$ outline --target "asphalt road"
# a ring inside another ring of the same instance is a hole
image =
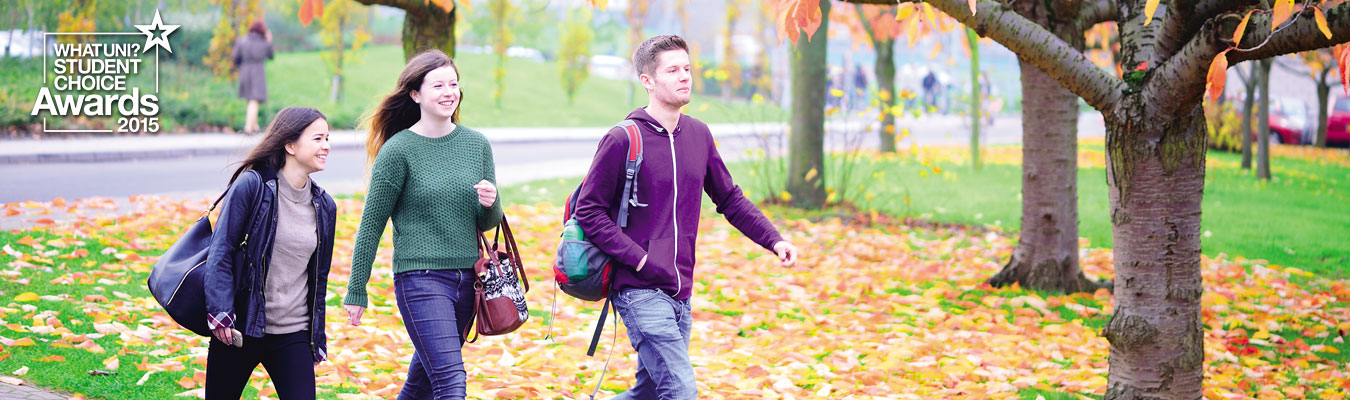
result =
[[[0,204],[27,200],[48,201],[58,197],[73,199],[94,197],[123,198],[133,195],[161,195],[203,197],[223,190],[236,162],[246,155],[241,153],[181,158],[103,162],[78,162],[0,165]],[[593,140],[575,141],[493,143],[499,185],[507,185],[538,179],[582,175],[588,167],[596,145]],[[313,179],[332,193],[353,193],[364,189],[364,150],[356,148],[335,148],[330,153],[326,170],[313,175]],[[956,121],[912,125],[913,138],[901,143],[905,147],[911,139],[923,145],[969,143],[965,133],[969,130]],[[984,128],[984,144],[1019,143],[1021,138],[1020,120],[1015,117],[999,118],[994,126]],[[761,138],[743,136],[719,138],[719,148],[725,159],[732,161],[741,158],[747,149],[760,147]],[[1080,123],[1080,137],[1101,136],[1104,130],[1099,118],[1087,113]],[[875,134],[861,134],[864,148],[875,148]],[[842,134],[829,140],[831,148],[843,148]]]

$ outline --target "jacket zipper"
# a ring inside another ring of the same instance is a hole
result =
[[[678,296],[682,290],[682,279],[678,264],[678,251],[681,238],[680,238],[678,226],[678,211],[677,207],[678,201],[678,165],[674,143],[675,137],[675,130],[669,131],[669,140],[672,158],[672,167],[673,171],[672,182],[674,196],[672,204],[672,219],[675,238],[672,265],[674,269],[677,280],[677,290],[674,296]],[[678,130],[678,121],[675,129]]]
[[[263,277],[260,290],[258,292],[263,300],[261,305],[264,317],[265,318],[265,309],[267,303],[266,296],[266,283],[269,275],[271,254],[275,244],[275,230],[277,229],[278,213],[279,211],[276,206],[276,200],[279,194],[275,185],[275,181],[267,182],[273,191],[273,203],[271,208],[271,212],[273,219],[272,233],[270,237],[268,249],[264,250],[266,253],[261,255],[263,271]],[[265,319],[264,324],[261,328],[265,333]]]
[[[317,286],[317,270],[318,262],[317,257],[323,246],[322,242],[323,236],[320,232],[322,231],[322,216],[319,209],[319,205],[317,199],[313,203],[315,210],[317,246],[313,256],[314,260],[313,267],[310,272],[311,278],[310,288],[316,292],[312,298],[313,302],[309,311],[310,324],[311,328],[309,339],[309,343],[311,350],[311,354],[314,355],[316,348],[314,341],[316,326],[315,322],[316,318],[316,309],[321,306],[318,296],[321,291]]]

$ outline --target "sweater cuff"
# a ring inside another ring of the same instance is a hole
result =
[[[365,290],[361,290],[349,289],[349,290],[343,301],[343,305],[354,305],[364,307],[368,307],[368,298]]]

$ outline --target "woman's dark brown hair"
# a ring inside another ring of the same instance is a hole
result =
[[[250,27],[249,32],[255,33],[259,35],[266,35],[266,27],[265,23],[262,19],[258,19],[253,22]]]
[[[279,112],[267,127],[262,139],[242,162],[230,179],[230,185],[245,171],[264,167],[275,169],[282,168],[286,160],[286,154],[285,145],[299,140],[304,130],[318,119],[326,120],[326,116],[316,109],[304,107],[286,107]]]
[[[370,128],[366,142],[368,170],[372,165],[382,146],[395,134],[412,126],[421,118],[421,112],[418,104],[411,99],[410,92],[420,90],[426,75],[433,70],[448,66],[454,69],[458,76],[459,71],[453,60],[441,51],[433,49],[421,53],[411,59],[400,74],[394,91],[384,98],[370,116],[365,119]],[[461,107],[457,107],[450,120],[458,125]],[[459,104],[463,104],[464,95],[461,88]]]

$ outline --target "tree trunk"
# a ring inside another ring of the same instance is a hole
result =
[[[1329,94],[1332,86],[1325,83],[1326,73],[1324,71],[1322,80],[1317,83],[1318,99],[1318,112],[1317,129],[1314,143],[1315,147],[1326,148],[1328,126]]]
[[[438,49],[453,58],[455,54],[456,43],[455,34],[456,13],[458,9],[448,12],[433,4],[422,4],[418,2],[410,2],[402,7],[406,12],[402,36],[405,61],[426,50],[433,49]],[[373,0],[357,0],[364,4],[374,4]]]
[[[1001,271],[989,279],[991,286],[1000,287],[1017,282],[1021,287],[1054,292],[1083,292],[1097,290],[1098,284],[1083,276],[1078,259],[1077,152],[1078,97],[1045,72],[1024,60],[1019,60],[1023,98],[1022,199],[1021,230],[1018,243],[1011,258]],[[1045,26],[1067,42],[1081,49],[1085,44],[1084,33],[1073,24],[1057,23],[1048,16],[1048,12],[1035,9],[1039,3],[1025,3],[1019,13]]]
[[[1258,80],[1256,76],[1256,70],[1254,63],[1248,62],[1248,68],[1251,72],[1248,79],[1244,80],[1245,94],[1245,98],[1240,118],[1241,122],[1241,128],[1239,134],[1241,137],[1242,169],[1247,170],[1251,170],[1252,156],[1251,146],[1252,130],[1252,112],[1256,95],[1256,91]]]
[[[1022,61],[1023,133],[1022,213],[1019,240],[1011,258],[1001,271],[989,279],[991,286],[1000,287],[1016,282],[1023,288],[1069,293],[1095,290],[1100,286],[1083,275],[1078,261],[1078,223],[1076,185],[1077,176],[1076,129],[1078,120],[1077,97],[1039,69]]]
[[[1117,113],[1106,114],[1108,180],[1114,242],[1114,312],[1102,334],[1110,343],[1108,387],[1104,399],[1201,399],[1204,357],[1200,299],[1202,294],[1200,222],[1205,170],[1206,125],[1202,107],[1194,104],[1188,113],[1173,117],[1170,110],[1148,111],[1138,95],[1132,95]]]
[[[981,166],[979,142],[982,104],[981,91],[979,77],[979,65],[978,36],[974,29],[966,28],[967,41],[970,51],[971,91],[970,109],[971,113],[971,131],[970,148],[973,167],[978,170]]]
[[[1259,78],[1260,101],[1258,105],[1258,127],[1259,133],[1257,147],[1257,175],[1260,180],[1270,180],[1269,159],[1270,136],[1269,117],[1270,93],[1269,89],[1270,83],[1270,72],[1273,60],[1268,58],[1260,61],[1257,74]]]
[[[792,95],[788,178],[786,188],[791,197],[790,203],[797,208],[817,209],[823,206],[827,197],[824,186],[824,154],[823,149],[827,48],[829,18],[825,17],[811,41],[806,32],[802,32],[791,55]],[[831,0],[821,0],[820,7],[822,15],[828,16],[831,6]]]
[[[874,39],[873,43],[876,56],[875,69],[879,93],[885,93],[881,99],[883,118],[879,133],[881,153],[896,153],[896,140],[898,129],[895,124],[895,117],[891,110],[896,105],[897,95],[895,91],[895,77],[896,71],[894,59],[894,48],[896,41],[883,39],[878,40]]]

